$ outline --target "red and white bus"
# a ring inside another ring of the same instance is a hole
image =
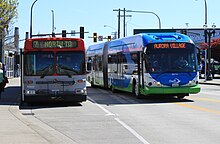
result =
[[[52,37],[48,38],[31,38],[26,40],[25,43],[24,49],[22,53],[21,63],[22,69],[22,89],[21,102],[33,102],[54,101],[58,101],[79,102],[86,101],[87,94],[86,85],[86,76],[85,53],[85,49],[84,42],[81,38]]]

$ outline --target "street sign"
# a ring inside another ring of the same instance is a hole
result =
[[[101,41],[103,41],[103,36],[98,36],[98,40]]]

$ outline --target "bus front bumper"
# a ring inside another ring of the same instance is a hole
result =
[[[53,102],[57,102],[61,101],[68,102],[82,102],[87,100],[87,95],[77,94],[59,94],[55,95],[49,94],[33,94],[29,95],[24,95],[24,100],[22,101],[27,102],[51,102],[49,101]]]
[[[145,87],[144,92],[143,90],[142,94],[147,95],[159,94],[164,95],[168,94],[168,95],[172,94],[176,95],[174,94],[195,94],[200,92],[201,88],[199,85],[194,85],[196,86],[192,86],[178,87]]]

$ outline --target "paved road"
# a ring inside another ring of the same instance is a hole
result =
[[[78,104],[57,104],[24,106],[20,111],[18,104],[20,96],[19,79],[10,79],[10,83],[6,89],[0,102],[0,138],[2,144],[15,143],[26,144],[33,143],[39,144],[54,143],[102,144],[110,144],[114,143],[121,144],[127,143],[136,144],[142,143],[147,144],[174,144],[178,143],[203,144],[209,143],[218,144],[220,140],[219,134],[220,132],[220,120],[220,109],[219,86],[215,85],[201,85],[202,89],[201,93],[188,97],[182,100],[171,98],[154,98],[150,97],[145,99],[138,100],[128,94],[120,93],[113,94],[108,90],[89,88],[88,101]],[[209,82],[209,84],[218,83],[219,79]]]
[[[120,93],[114,94],[107,90],[90,88],[89,87],[88,100],[80,105],[50,105],[52,106],[37,105],[33,106],[21,113],[31,113],[34,115],[28,115],[29,119],[33,116],[50,127],[58,131],[75,142],[81,144],[110,144],[114,143],[121,144],[169,144],[183,144],[187,143],[194,144],[208,144],[206,143],[218,144],[220,140],[219,134],[220,132],[220,120],[220,106],[219,108],[220,99],[217,93],[220,91],[219,86],[209,85],[202,85],[202,92],[199,94],[193,95],[182,100],[174,98],[167,98],[161,97],[157,98],[151,97],[144,99],[138,100],[128,94]]]

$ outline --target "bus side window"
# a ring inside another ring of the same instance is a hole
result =
[[[87,71],[91,71],[92,69],[92,61],[91,57],[89,57],[87,63]]]

